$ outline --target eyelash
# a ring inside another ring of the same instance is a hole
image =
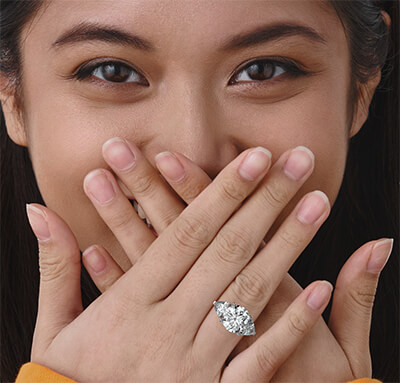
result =
[[[255,80],[235,82],[229,79],[228,85],[234,84],[236,86],[241,84],[250,85],[254,83],[258,85],[265,85],[266,82],[275,82],[282,81],[286,78],[294,78],[309,74],[311,73],[303,69],[293,61],[287,58],[271,58],[265,59],[261,58],[245,63],[233,74],[233,78],[237,77],[248,69],[257,64],[272,64],[273,66],[272,76],[276,73],[276,66],[281,67],[286,71],[283,74],[283,80],[281,75],[275,77],[271,77],[268,79],[259,81]],[[92,81],[97,83],[100,82],[104,85],[111,86],[111,87],[132,84],[140,85],[140,83],[136,81],[130,82],[114,82],[96,78],[97,77],[91,78],[92,73],[97,69],[107,65],[114,65],[117,67],[123,67],[133,71],[135,77],[142,76],[137,70],[126,64],[119,61],[112,60],[109,60],[83,66],[77,71],[71,75],[65,77],[69,79],[76,79],[82,81]]]

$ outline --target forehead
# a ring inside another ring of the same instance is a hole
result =
[[[343,41],[344,31],[336,13],[326,0],[163,0],[51,0],[46,2],[35,21],[34,30],[29,31],[33,38],[40,39],[42,45],[50,46],[67,30],[84,21],[105,24],[136,33],[151,41],[155,47],[161,51],[167,47],[170,54],[176,46],[177,51],[184,49],[187,53],[192,50],[213,49],[223,45],[227,38],[236,33],[245,32],[261,26],[278,23],[296,23],[310,27],[323,37],[328,42]]]

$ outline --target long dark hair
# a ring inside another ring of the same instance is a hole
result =
[[[395,1],[373,1],[367,0],[337,1],[329,0],[343,23],[350,46],[352,75],[350,100],[355,101],[357,93],[357,84],[363,83],[381,69],[382,78],[371,102],[368,119],[359,133],[350,139],[345,174],[338,196],[327,220],[290,270],[290,274],[304,287],[316,279],[325,279],[335,283],[337,275],[347,258],[359,247],[366,242],[383,237],[395,237],[395,245],[389,261],[381,275],[376,295],[372,318],[370,343],[373,366],[373,376],[384,381],[399,381],[399,358],[398,341],[399,309],[398,214],[399,210],[398,105],[399,32],[398,21],[399,3]],[[17,145],[8,137],[3,113],[0,108],[1,176],[1,348],[1,381],[14,381],[20,366],[29,360],[37,312],[39,284],[38,246],[25,214],[25,203],[35,202],[45,205],[37,185],[31,162],[28,148]],[[21,92],[20,32],[26,23],[34,17],[43,4],[41,0],[22,1],[14,0],[2,0],[0,4],[0,26],[1,30],[0,73],[8,79],[7,89],[16,95],[16,105],[22,113],[23,103]],[[83,266],[81,277],[84,309],[101,294]],[[391,16],[392,24],[389,33],[380,12],[382,8]],[[324,314],[324,320],[329,320],[330,304]]]

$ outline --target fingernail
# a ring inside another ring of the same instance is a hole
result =
[[[297,214],[297,219],[306,224],[310,224],[314,223],[324,214],[327,209],[329,205],[329,201],[326,195],[322,191],[316,190],[311,193],[303,200]]]
[[[179,160],[171,152],[166,151],[160,153],[155,156],[155,160],[158,167],[163,174],[170,180],[176,182],[182,181],[185,175],[185,171],[184,168]]]
[[[247,180],[253,181],[257,179],[267,168],[271,161],[272,155],[270,151],[262,147],[257,147],[249,152],[239,167],[239,174]]]
[[[319,310],[322,306],[328,302],[332,292],[333,288],[332,284],[330,282],[326,281],[322,281],[318,283],[318,284],[314,289],[309,296],[307,300],[307,305],[313,309],[314,310]]]
[[[135,155],[126,142],[122,139],[118,137],[115,137],[110,139],[103,144],[103,152],[106,157],[108,162],[114,167],[119,170],[127,170],[131,168],[135,163]]]
[[[291,153],[284,166],[284,171],[286,175],[295,180],[300,180],[309,170],[313,166],[314,160],[314,155],[311,150],[303,146],[299,146],[294,148]]]
[[[115,196],[115,192],[113,187],[111,183],[103,172],[102,170],[96,169],[88,174],[85,178],[85,183],[89,192],[98,203],[104,204],[111,201]]]
[[[367,271],[371,273],[377,274],[381,272],[386,264],[392,251],[394,239],[390,238],[391,239],[385,239],[380,241],[375,244],[372,250],[367,266]]]
[[[29,204],[26,204],[26,208],[28,219],[34,233],[39,241],[45,242],[50,240],[51,236],[49,230],[45,212],[38,208]]]
[[[92,245],[83,252],[82,255],[85,259],[90,268],[95,272],[98,273],[104,270],[106,266],[106,262],[104,257],[100,252],[95,245]]]

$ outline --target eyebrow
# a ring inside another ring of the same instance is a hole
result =
[[[107,26],[96,23],[82,22],[63,33],[51,46],[55,49],[65,45],[77,43],[84,41],[97,41],[115,43],[120,45],[131,46],[137,49],[153,53],[156,49],[154,45],[146,39],[112,26]],[[327,44],[326,40],[311,27],[298,24],[288,23],[282,23],[273,25],[261,26],[250,31],[231,37],[225,41],[219,49],[220,52],[225,52],[237,50],[253,46],[286,37],[295,36],[299,36],[318,43]]]
[[[311,27],[298,24],[288,23],[279,23],[281,24],[276,24],[258,27],[248,32],[243,33],[228,39],[219,50],[225,52],[244,48],[276,40],[281,38],[293,36],[299,36],[318,43],[327,44],[327,41]]]
[[[52,45],[53,48],[57,48],[64,45],[77,43],[83,41],[98,41],[114,43],[121,45],[125,45],[132,46],[138,49],[146,51],[154,51],[155,48],[151,42],[141,37],[122,30],[117,27],[110,26],[106,26],[96,23],[82,22],[63,33]]]

